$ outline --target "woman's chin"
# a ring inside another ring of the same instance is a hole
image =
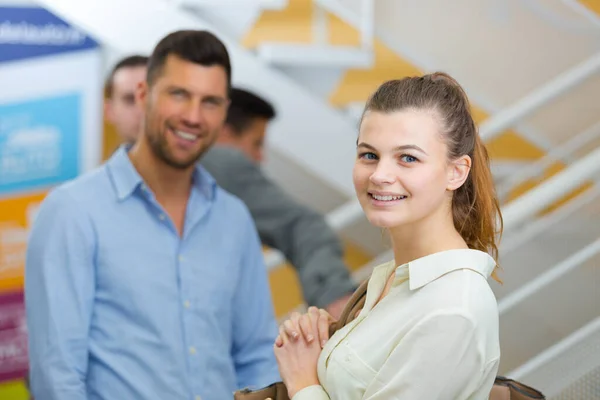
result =
[[[399,225],[401,223],[395,218],[391,218],[379,215],[367,215],[368,221],[374,226],[378,228],[387,229],[393,228]]]

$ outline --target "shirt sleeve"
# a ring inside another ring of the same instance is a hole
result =
[[[88,337],[93,305],[95,278],[93,259],[94,249],[94,233],[90,220],[77,203],[60,189],[49,194],[43,203],[34,223],[27,247],[25,273],[25,294],[29,347],[30,381],[33,397],[46,400],[83,400],[87,398],[85,383],[87,371],[88,349]]]
[[[267,273],[261,246],[250,216],[246,213],[239,239],[244,243],[241,255],[241,270],[235,291],[233,310],[233,341],[232,354],[235,365],[238,382],[238,388],[261,388],[281,380],[273,349],[274,342],[278,333],[278,329],[274,313]]]
[[[466,398],[478,388],[474,386],[484,369],[483,360],[475,335],[475,325],[469,317],[458,313],[437,313],[427,317],[413,328],[392,352],[364,394],[363,399],[373,400],[406,399],[451,399]]]
[[[305,388],[297,392],[291,400],[330,400],[330,398],[322,386],[318,385],[314,385]]]
[[[351,293],[356,287],[343,260],[343,248],[338,237],[328,224],[322,215],[298,203],[273,182],[267,178],[259,167],[237,150],[217,146],[208,152],[202,160],[202,164],[214,177],[219,185],[242,200],[249,209],[263,243],[282,252],[297,271],[301,282],[304,299],[308,304],[323,308],[340,298]]]

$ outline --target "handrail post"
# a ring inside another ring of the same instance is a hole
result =
[[[362,0],[361,5],[361,45],[364,50],[371,50],[374,46],[373,47],[374,37],[374,0]]]

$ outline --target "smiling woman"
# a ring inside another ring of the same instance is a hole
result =
[[[375,268],[369,281],[364,306],[354,320],[328,338],[327,323],[331,319],[324,310],[311,310],[305,315],[295,314],[282,325],[275,349],[282,377],[292,400],[359,399],[381,400],[393,398],[470,400],[488,398],[498,370],[500,354],[497,303],[487,280],[495,272],[497,251],[496,236],[501,230],[501,217],[490,173],[487,153],[479,138],[465,93],[455,80],[442,72],[429,75],[386,82],[369,98],[361,121],[353,177],[357,197],[369,222],[390,231],[395,259]]]
[[[469,248],[490,252],[497,259],[497,235],[502,231],[499,204],[495,195],[487,152],[480,139],[470,112],[469,102],[463,90],[454,79],[442,72],[419,78],[411,78],[386,82],[370,97],[361,121],[357,150],[358,154],[353,176],[357,195],[369,220],[374,224],[400,234],[399,241],[405,241],[401,233],[407,229],[393,230],[396,225],[409,225],[412,236],[419,227],[429,229],[428,222],[439,225],[439,216],[450,218],[453,223],[447,225],[458,232]],[[377,200],[373,195],[406,196],[401,209],[395,209],[393,215],[378,213]],[[407,262],[412,259],[395,254]]]

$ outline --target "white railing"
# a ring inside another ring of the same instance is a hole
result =
[[[581,186],[588,180],[600,172],[600,147],[598,147],[576,162],[567,168],[516,199],[504,207],[502,211],[504,220],[504,228],[507,233],[519,226],[522,222],[527,220],[543,209]]]
[[[499,314],[504,314],[515,307],[524,300],[569,273],[600,253],[600,239],[598,239],[537,277],[506,296],[498,304]]]
[[[517,368],[507,373],[507,376],[517,380],[521,380],[535,387],[539,387],[549,399],[555,396],[582,376],[600,366],[600,316],[587,324]]]
[[[562,0],[563,3],[572,8],[575,12],[579,14],[586,19],[592,24],[596,26],[596,28],[600,28],[600,17],[593,11],[585,5],[579,0]],[[597,35],[597,30],[593,33]]]
[[[485,142],[497,136],[525,117],[548,103],[554,99],[580,84],[600,70],[600,52],[576,66],[564,72],[545,84],[496,114],[480,125],[480,135]]]
[[[546,168],[550,167],[556,162],[563,160],[594,140],[600,137],[600,121],[598,123],[574,136],[565,143],[556,147],[540,159],[528,165],[520,170],[518,174],[508,178],[497,187],[498,197],[502,200],[506,198],[514,188],[530,179],[536,178],[542,174]]]
[[[578,210],[596,200],[600,194],[600,187],[596,185],[587,190],[585,193],[581,194],[563,206],[540,218],[526,225],[521,229],[513,232],[501,241],[499,250],[500,254],[507,254],[524,245],[530,240],[541,234],[573,214]]]

